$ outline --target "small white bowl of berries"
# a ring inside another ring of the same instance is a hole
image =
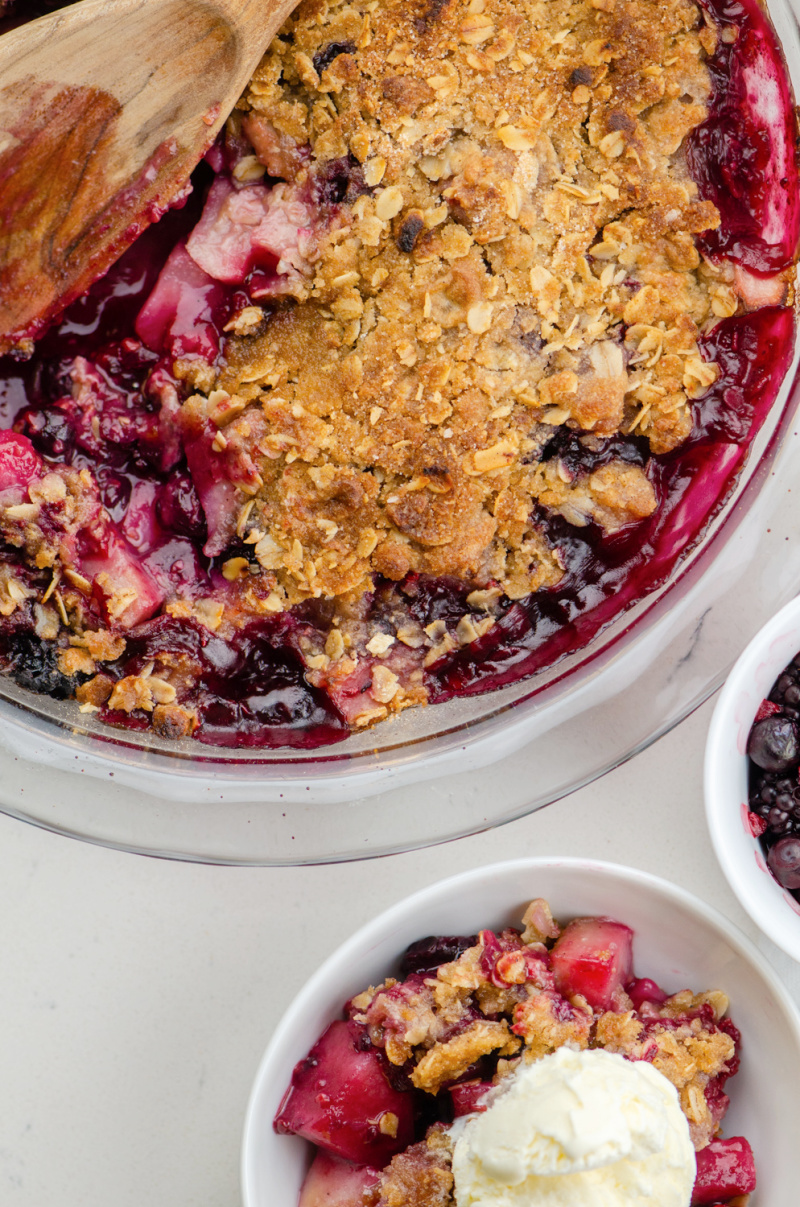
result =
[[[657,1201],[664,1207],[783,1207],[794,1200],[797,1162],[791,1119],[800,1069],[800,1018],[787,994],[752,944],[719,914],[683,890],[648,874],[620,866],[578,859],[532,858],[484,867],[432,885],[378,916],[329,957],[297,996],[274,1033],[255,1080],[245,1126],[242,1170],[244,1207],[449,1207],[602,1201],[637,1207]]]
[[[800,962],[800,597],[794,598],[759,631],[736,662],[720,694],[709,729],[706,748],[704,781],[707,820],[715,851],[730,886],[754,922],[781,949]]]

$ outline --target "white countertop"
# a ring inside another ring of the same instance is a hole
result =
[[[729,916],[756,941],[800,1003],[800,967],[758,934],[736,902],[716,863],[705,826],[701,786],[702,750],[711,708],[707,705],[645,753],[565,800],[503,828],[433,849],[354,864],[276,870],[207,866],[161,861],[85,845],[0,815],[0,931],[4,962],[0,982],[0,1204],[7,1207],[235,1207],[240,1201],[238,1170],[240,1136],[251,1080],[272,1029],[302,983],[330,950],[370,917],[412,890],[470,866],[525,854],[574,854],[613,860],[652,871],[690,889]]]

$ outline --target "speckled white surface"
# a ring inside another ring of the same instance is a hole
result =
[[[413,889],[477,864],[524,854],[570,854],[612,859],[665,876],[714,904],[755,940],[800,1003],[800,967],[759,935],[736,901],[717,866],[705,827],[701,785],[703,743],[711,710],[706,706],[649,750],[596,784],[530,817],[498,830],[426,851],[357,864],[293,869],[248,869],[169,863],[84,845],[0,816],[0,932],[3,956],[0,997],[0,1205],[16,1207],[235,1207],[240,1202],[238,1169],[241,1128],[252,1077],[272,1028],[298,988],[327,952],[367,919]]]

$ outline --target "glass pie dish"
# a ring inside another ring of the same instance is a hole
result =
[[[352,733],[336,745],[314,751],[236,749],[151,739],[145,732],[110,730],[70,703],[37,696],[6,680],[2,685],[3,743],[20,781],[6,773],[1,791],[6,810],[61,830],[136,849],[195,858],[272,862],[342,858],[402,849],[467,833],[543,805],[621,761],[673,725],[712,690],[741,645],[767,612],[797,587],[784,529],[792,469],[793,363],[778,399],[750,448],[748,460],[734,489],[689,554],[651,591],[584,644],[534,676],[481,695],[464,696],[402,714],[374,730]],[[798,58],[796,28],[787,8],[777,7],[771,12],[796,83]],[[60,780],[56,796],[47,791],[44,771],[33,772],[30,763],[82,770],[81,781]],[[675,549],[684,548],[692,517],[679,509],[672,514],[670,537]],[[493,789],[489,763],[505,758],[503,799]],[[701,494],[703,463],[699,459],[692,468]],[[110,777],[117,785],[112,802],[102,781]],[[36,799],[20,806],[19,792]],[[136,789],[147,794],[130,804]]]

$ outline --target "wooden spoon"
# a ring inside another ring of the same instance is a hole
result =
[[[32,338],[111,266],[144,228],[159,217],[185,190],[189,174],[212,142],[272,38],[299,0],[84,0],[0,36],[0,351],[29,352]]]

